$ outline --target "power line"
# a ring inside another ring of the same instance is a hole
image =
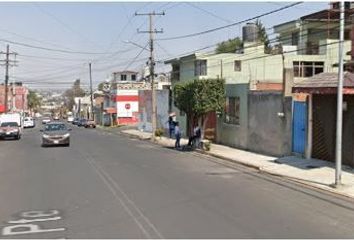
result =
[[[46,10],[38,4],[37,3],[33,3],[36,7],[38,9],[43,13],[50,17],[60,24],[65,28],[75,34],[81,38],[81,40],[84,40],[84,42],[88,42],[95,46],[96,48],[97,46],[100,48],[102,47],[98,45],[98,44],[92,41],[85,36],[82,35],[82,34],[75,30],[70,26],[64,22],[56,16],[48,11]]]
[[[145,49],[146,51],[146,47],[150,44],[148,43],[144,46],[145,47],[141,49],[141,50],[133,59],[125,68],[125,70],[128,70],[131,65],[136,62],[136,59],[142,54]]]
[[[31,48],[44,50],[49,51],[65,53],[74,54],[82,54],[95,55],[102,54],[100,55],[105,55],[108,53],[98,52],[89,52],[71,51],[63,49],[58,49],[43,47],[33,45],[19,42],[9,40],[5,39],[0,39],[0,41],[13,44],[16,45],[27,47]]]
[[[174,58],[182,57],[183,56],[208,49],[214,47],[215,47],[221,42],[219,42],[217,43],[200,48],[176,55]],[[336,27],[321,30],[316,33],[312,33],[311,35],[317,35],[327,31],[339,28],[338,26],[334,26]],[[279,41],[280,40],[277,37],[269,39],[269,44],[275,43]],[[261,44],[264,44],[262,43],[255,43],[255,44],[247,46],[248,47],[243,47],[243,51],[245,49],[252,48]],[[322,22],[312,27],[319,27],[327,25],[327,24]],[[283,38],[282,41],[285,41],[292,40],[292,36],[287,37],[289,38]],[[307,34],[301,34],[302,38],[303,37],[310,35],[310,33],[305,33]],[[298,26],[304,26],[311,23],[303,23]],[[165,61],[171,58],[166,58],[164,59],[159,60],[161,61]],[[215,50],[211,50],[213,51],[209,51],[209,53],[215,53]],[[292,27],[288,27],[288,29],[292,29]],[[285,31],[287,33],[292,31]]]
[[[28,40],[44,44],[46,44],[54,46],[61,48],[63,48],[67,50],[72,50],[73,52],[73,50],[69,48],[55,43],[49,42],[44,41],[40,40],[30,37],[26,36],[13,32],[3,29],[0,29],[0,31],[16,36],[20,37],[24,39],[28,39]]]
[[[264,13],[257,16],[240,21],[234,23],[219,27],[203,31],[195,33],[178,36],[165,38],[155,39],[158,40],[162,41],[167,40],[174,40],[188,38],[197,36],[213,32],[221,30],[227,28],[231,27],[250,21],[255,20],[262,17],[276,13],[289,8],[293,7],[302,3],[303,2],[296,2],[291,4],[290,4],[280,8]]]
[[[209,15],[213,16],[213,17],[228,23],[232,23],[232,21],[219,16],[213,13],[198,6],[190,2],[185,2],[185,4],[186,4],[193,7],[194,8],[195,8]]]

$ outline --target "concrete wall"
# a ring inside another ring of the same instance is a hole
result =
[[[292,115],[291,111],[292,107],[292,102],[291,98],[285,98],[283,103],[282,92],[258,91],[248,91],[248,84],[226,84],[226,96],[240,97],[240,125],[228,124],[224,122],[224,116],[219,118],[217,122],[217,142],[229,146],[266,154],[277,156],[291,155],[291,147]],[[284,117],[279,117],[277,113],[284,112]]]
[[[138,128],[144,131],[152,132],[152,122],[151,118],[152,108],[151,94],[151,90],[139,90],[139,119]],[[156,90],[157,106],[157,128],[161,128],[168,129],[168,125],[167,123],[169,115],[169,90]]]
[[[240,97],[240,125],[229,124],[224,122],[224,115],[217,119],[217,142],[223,144],[239,148],[247,149],[248,137],[248,99],[247,101],[248,84],[226,84],[225,87],[226,92],[226,96],[235,97]]]
[[[283,98],[281,92],[261,92],[253,91],[248,93],[248,104],[249,108],[248,115],[248,149],[252,151],[277,156],[284,156],[292,154],[291,153],[292,112],[291,114],[292,106],[292,98]],[[279,117],[277,113],[284,112],[284,117]]]

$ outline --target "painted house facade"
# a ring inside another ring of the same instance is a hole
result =
[[[246,35],[254,26],[246,24],[243,37],[244,44],[243,48],[239,53],[211,54],[196,53],[164,62],[172,65],[172,85],[184,81],[209,78],[225,78],[226,100],[225,113],[216,120],[216,142],[231,146],[254,151],[278,156],[289,155],[295,152],[301,155],[305,155],[306,149],[295,149],[299,139],[294,138],[298,136],[305,141],[308,132],[296,133],[299,129],[294,129],[293,120],[294,116],[293,109],[297,102],[307,101],[291,92],[294,84],[303,81],[323,72],[334,73],[338,71],[338,37],[336,32],[328,30],[335,27],[335,15],[331,15],[332,19],[327,25],[322,19],[315,21],[316,13],[294,21],[274,26],[274,32],[280,36],[281,50],[277,52],[266,53],[264,45]],[[184,130],[187,126],[185,116],[173,106],[172,111],[177,112],[177,118]],[[351,41],[347,39],[344,44],[345,53],[351,49]],[[326,15],[327,11],[320,11],[318,16]],[[345,60],[350,60],[350,56],[345,56]]]

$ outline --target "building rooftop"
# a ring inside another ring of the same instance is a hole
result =
[[[337,91],[338,85],[338,73],[321,73],[295,84],[294,85],[291,92],[296,93],[315,93],[319,94],[324,93],[334,93]],[[354,89],[354,74],[350,72],[344,72],[344,78],[343,87],[349,89]]]

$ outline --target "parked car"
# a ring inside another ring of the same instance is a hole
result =
[[[51,122],[51,118],[49,117],[44,117],[42,120],[42,124],[46,124]]]
[[[18,140],[21,138],[21,128],[18,124],[17,122],[1,122],[0,129],[0,138],[2,139],[10,137],[10,138],[14,138]]]
[[[85,128],[96,128],[96,124],[94,120],[87,120],[84,125]]]
[[[83,118],[81,119],[80,119],[77,125],[77,126],[81,127],[85,126],[85,125],[87,121],[87,119]]]
[[[70,116],[67,117],[67,122],[69,122],[69,123],[74,121],[74,117]]]
[[[60,119],[59,115],[54,115],[53,118],[53,120],[57,120],[56,121]]]
[[[23,127],[26,128],[31,128],[35,127],[35,120],[31,117],[26,117],[24,118]]]
[[[43,132],[42,137],[42,146],[45,147],[45,146],[60,145],[70,146],[70,135],[69,131],[72,129],[68,129],[64,123],[57,122],[53,122],[47,124],[44,129],[40,131]]]
[[[80,118],[74,118],[74,121],[73,119],[72,124],[77,125],[78,125],[78,124],[80,120]]]

